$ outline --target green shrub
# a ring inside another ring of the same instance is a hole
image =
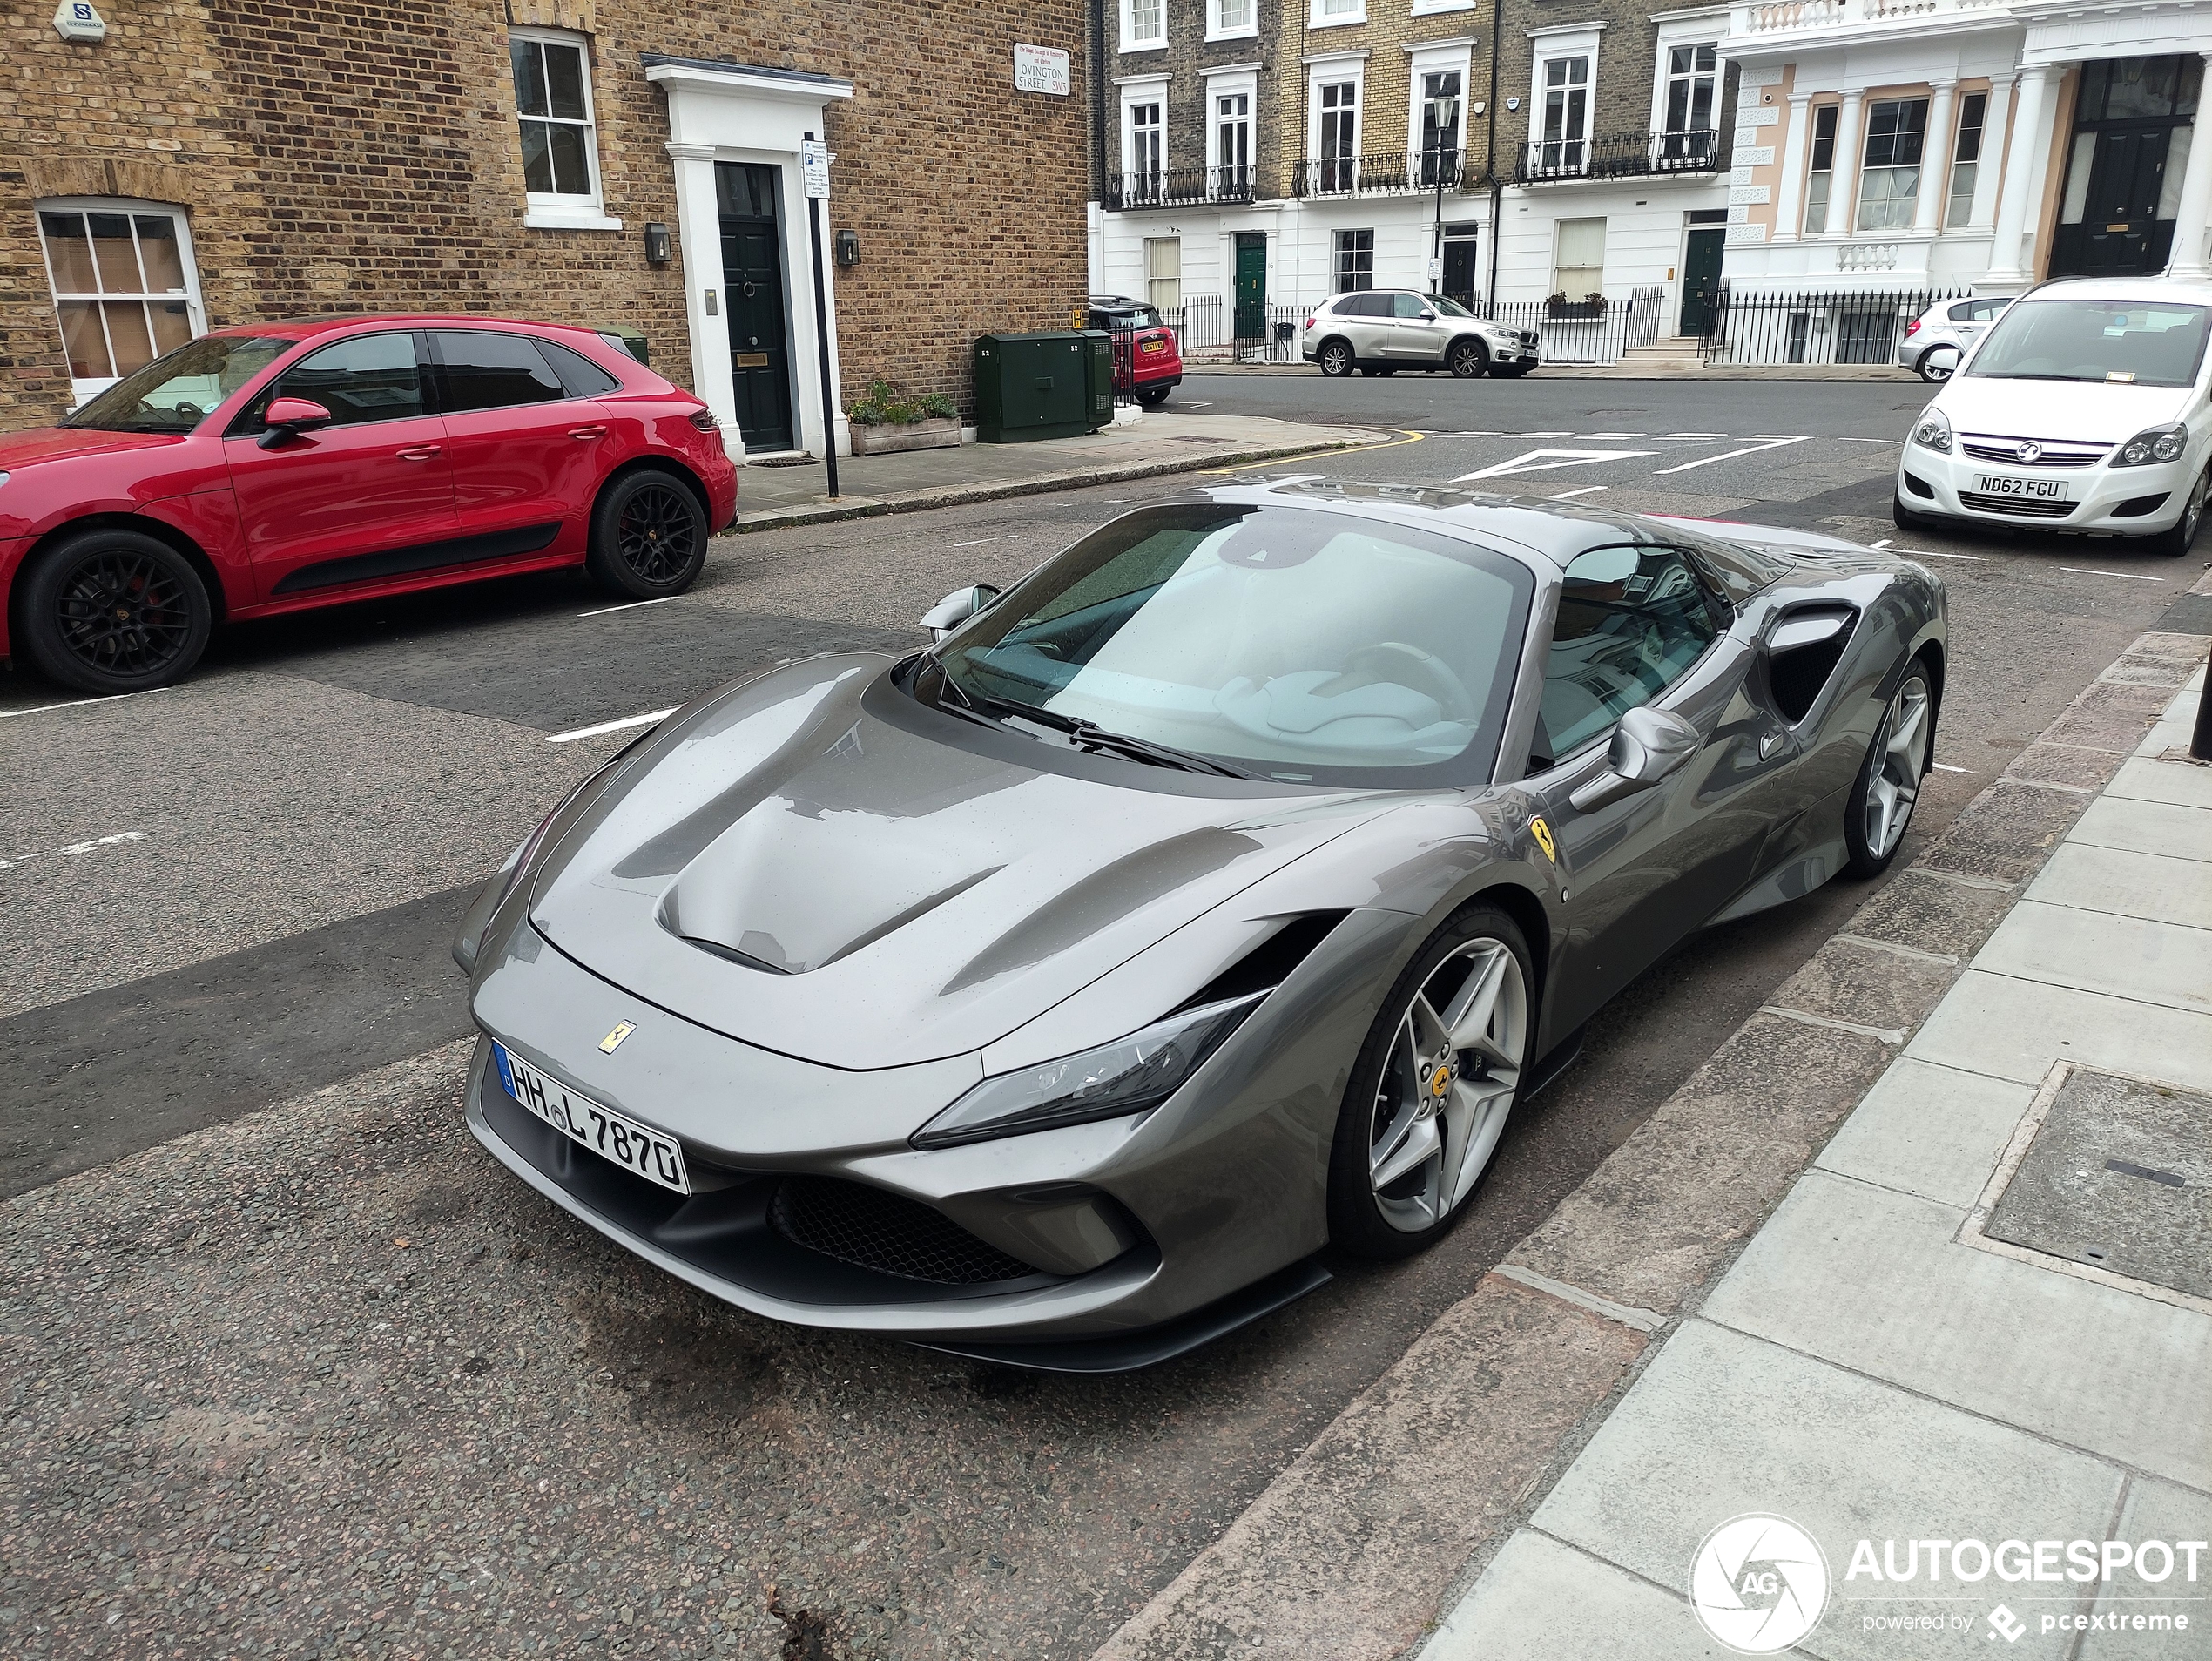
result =
[[[851,420],[865,425],[912,425],[929,418],[956,417],[959,408],[950,396],[934,392],[911,402],[898,400],[888,383],[879,379],[870,384],[867,396],[848,409]]]

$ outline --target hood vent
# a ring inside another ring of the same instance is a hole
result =
[[[1169,1014],[1250,996],[1280,985],[1350,913],[1345,909],[1306,914],[1289,919],[1281,928]]]

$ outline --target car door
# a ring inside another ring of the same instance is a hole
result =
[[[1448,336],[1447,322],[1420,295],[1399,293],[1390,295],[1393,314],[1387,353],[1391,358],[1402,361],[1433,363],[1441,361]]]
[[[1756,655],[1726,630],[1733,614],[1683,550],[1662,544],[1619,544],[1587,550],[1568,566],[1547,655],[1535,746],[1525,786],[1540,801],[1561,869],[1568,934],[1551,1010],[1554,1033],[1569,1032],[1684,936],[1712,916],[1748,882],[1777,804],[1773,793],[1793,760],[1785,730],[1752,700],[1746,683]],[[1680,717],[1697,731],[1700,746],[1687,764],[1652,787],[1587,812],[1574,804],[1574,793],[1607,773],[1608,739],[1622,712],[1648,703]]]
[[[381,580],[447,561],[457,532],[453,479],[442,420],[427,405],[421,341],[412,329],[354,334],[311,352],[280,373],[253,399],[226,434],[224,448],[248,557],[264,600]],[[268,403],[279,396],[304,399],[327,410],[331,422],[308,430],[272,435],[261,419]]]
[[[452,463],[458,527],[473,559],[539,553],[583,552],[592,499],[607,465],[608,414],[591,399],[575,397],[535,337],[514,331],[434,329],[428,334]]]
[[[1380,362],[1385,355],[1388,326],[1388,295],[1368,293],[1352,294],[1338,301],[1334,313],[1359,361]]]

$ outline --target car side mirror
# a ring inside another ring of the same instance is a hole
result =
[[[1425,309],[1417,314],[1418,321],[1435,321],[1436,314],[1430,310]]]
[[[327,408],[309,400],[280,395],[272,401],[263,414],[265,430],[259,442],[261,448],[271,449],[288,436],[331,424],[334,418]]]
[[[934,641],[941,641],[997,600],[1002,591],[992,585],[979,584],[956,591],[946,596],[921,618],[921,626],[929,631]]]
[[[1615,729],[1608,748],[1608,770],[1571,793],[1569,801],[1578,811],[1588,813],[1651,787],[1685,766],[1702,742],[1696,728],[1679,716],[1646,706],[1626,711]]]

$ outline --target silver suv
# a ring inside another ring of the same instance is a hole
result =
[[[1534,369],[1541,355],[1537,334],[1482,319],[1455,300],[1408,290],[1369,290],[1337,295],[1318,306],[1305,319],[1302,344],[1304,359],[1318,363],[1325,375],[1343,378],[1357,369],[1369,375],[1387,375],[1401,368],[1431,371],[1447,368],[1456,376],[1471,379],[1485,374],[1515,379]]]

